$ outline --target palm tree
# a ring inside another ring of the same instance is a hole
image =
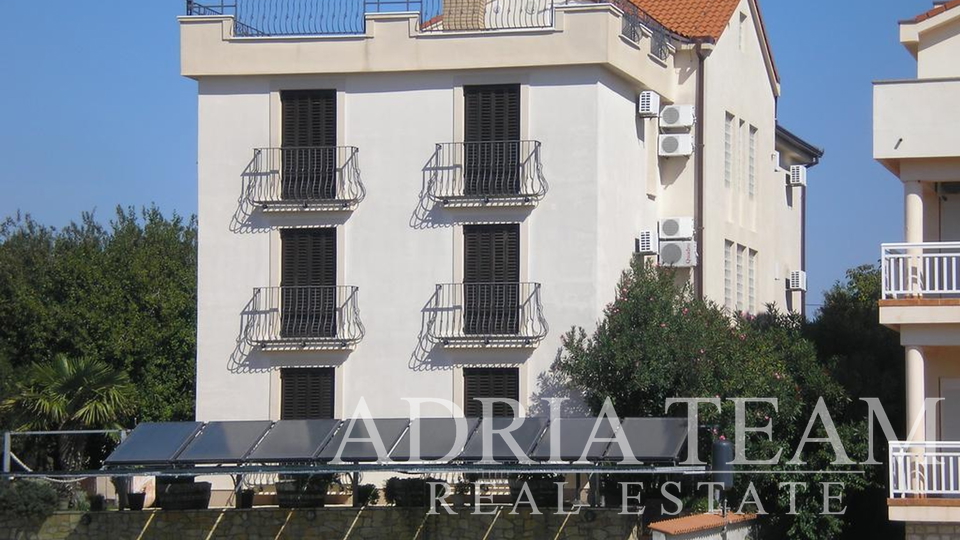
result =
[[[125,372],[114,369],[103,361],[87,357],[73,358],[60,354],[48,363],[33,364],[22,381],[17,384],[12,396],[0,403],[0,410],[11,413],[16,430],[55,431],[89,429],[118,429],[135,402],[135,388]],[[56,437],[56,448],[52,453],[55,468],[62,471],[64,466],[75,467],[85,464],[84,447],[75,437]]]

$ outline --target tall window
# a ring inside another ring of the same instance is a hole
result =
[[[476,398],[506,398],[519,401],[519,370],[515,368],[466,368],[463,370],[464,376],[464,412],[466,417],[482,417],[482,403]],[[514,416],[514,411],[509,405],[502,403],[495,403],[493,407],[493,417],[509,417]]]
[[[740,51],[745,51],[747,42],[747,15],[741,12],[739,20],[738,34],[739,38],[739,47]]]
[[[734,244],[730,241],[725,241],[724,252],[724,304],[727,308],[732,310],[734,308],[733,283],[733,272]]]
[[[756,282],[757,260],[757,251],[750,249],[748,255],[748,305],[750,313],[757,313]]]
[[[517,194],[520,189],[519,169],[520,165],[520,85],[464,86],[464,195],[482,195]]]
[[[724,185],[729,188],[732,185],[733,173],[734,149],[734,117],[727,112],[725,119],[724,146]]]
[[[281,420],[310,419],[334,419],[335,383],[335,368],[284,368],[280,370],[281,384]]]
[[[749,131],[748,158],[748,194],[751,199],[755,197],[756,181],[756,164],[757,128],[750,126]]]
[[[737,293],[736,302],[736,309],[739,313],[745,310],[744,297],[744,284],[745,286],[744,264],[745,252],[746,248],[744,246],[737,244],[736,263],[736,279],[737,283],[736,288]]]
[[[500,224],[496,225],[464,225],[464,333],[469,334],[515,334],[519,332],[520,301],[519,224]]]
[[[332,199],[336,197],[337,148],[337,111],[335,90],[292,90],[281,92],[282,122],[281,159],[282,163],[281,188],[281,198],[297,200]]]
[[[745,153],[746,149],[745,140],[746,139],[745,130],[746,122],[739,119],[736,135],[737,142],[736,145],[736,154],[737,164],[736,168],[737,182],[737,193],[740,194],[746,189],[746,169],[745,164],[746,158]]]
[[[336,307],[336,275],[337,263],[336,228],[311,228],[307,229],[281,229],[281,338],[335,337],[337,328]]]

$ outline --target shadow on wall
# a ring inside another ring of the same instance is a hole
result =
[[[257,179],[256,164],[256,155],[247,165],[241,174],[240,183],[240,193],[237,203],[237,207],[231,219],[229,226],[230,231],[237,234],[246,234],[268,232],[271,227],[265,216],[260,212],[253,200],[253,195]]]
[[[565,378],[557,372],[554,363],[549,370],[537,375],[537,389],[530,397],[531,406],[527,412],[529,416],[549,417],[551,414],[549,402],[543,400],[552,399],[563,399],[559,416],[568,417],[587,417],[594,416],[586,403],[585,395],[581,391],[569,387]],[[558,350],[558,357],[562,351]]]
[[[439,145],[422,169],[422,183],[416,206],[411,216],[409,224],[411,228],[419,230],[451,227],[454,223],[448,214],[444,213],[442,208],[437,206],[436,202],[430,195],[434,187],[434,183],[439,181],[441,166]]]

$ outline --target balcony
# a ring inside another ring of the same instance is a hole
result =
[[[486,31],[517,29],[551,28],[554,23],[554,0],[499,0],[495,3],[488,0],[209,0],[201,2],[187,0],[187,15],[208,16],[226,15],[234,17],[235,23],[234,35],[241,37],[260,37],[326,35],[358,35],[366,33],[365,15],[369,13],[419,13],[419,32]]]
[[[903,80],[875,82],[874,89],[874,157],[896,172],[899,172],[899,160],[910,158],[948,158],[960,156],[960,132],[955,128],[960,122],[960,107],[956,107],[956,96],[960,94],[960,79]]]
[[[347,210],[355,208],[364,198],[365,190],[360,178],[358,151],[356,147],[344,146],[332,147],[303,147],[261,148],[255,149],[247,187],[247,197],[252,203],[266,211],[315,210]]]
[[[254,289],[253,297],[244,313],[243,330],[247,343],[268,350],[333,350],[352,349],[363,337],[365,331],[360,316],[358,305],[358,288],[353,286],[289,286],[285,287],[267,287]]]
[[[952,522],[960,521],[960,442],[927,441],[923,442],[904,442],[890,441],[889,446],[889,518],[895,521],[929,521]]]
[[[942,323],[953,324],[960,323],[960,242],[931,242],[927,243],[903,243],[883,244],[881,261],[882,281],[882,298],[880,302],[880,320],[882,324],[895,327],[901,324],[933,324]]]
[[[545,195],[548,187],[542,172],[539,141],[491,141],[484,142],[437,143],[434,156],[431,161],[428,194],[432,200],[448,207],[512,206],[534,205]]]
[[[505,347],[532,347],[546,336],[548,329],[541,304],[539,283],[451,283],[437,285],[435,293],[428,308],[429,314],[428,336],[434,341],[452,347],[477,347],[482,346]]]

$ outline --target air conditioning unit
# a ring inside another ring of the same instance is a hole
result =
[[[660,220],[659,225],[659,240],[671,240],[694,239],[694,221],[692,217],[676,217],[674,218],[665,218]]]
[[[690,105],[670,105],[663,108],[660,112],[660,129],[685,128],[691,128],[695,123],[696,119],[694,106]]]
[[[640,232],[639,236],[636,240],[635,251],[636,254],[647,255],[654,255],[658,253],[658,238],[656,232],[651,230],[644,230]]]
[[[659,156],[665,157],[682,156],[689,156],[693,154],[694,148],[693,136],[690,134],[664,134],[659,136]]]
[[[789,173],[789,185],[792,187],[805,187],[807,184],[807,167],[803,165],[794,165],[790,167]]]
[[[638,103],[638,115],[642,117],[657,117],[660,113],[660,95],[653,91],[644,91],[639,94]]]
[[[673,241],[669,242],[661,242],[659,248],[659,264],[663,266],[683,268],[686,267],[694,267],[698,265],[697,252],[697,245],[695,241]]]
[[[779,151],[774,151],[771,157],[773,166],[773,172],[778,173],[782,172],[783,170],[780,165],[781,156]]]
[[[793,271],[790,272],[787,284],[788,290],[793,291],[801,291],[806,292],[807,288],[807,276],[805,271]]]

